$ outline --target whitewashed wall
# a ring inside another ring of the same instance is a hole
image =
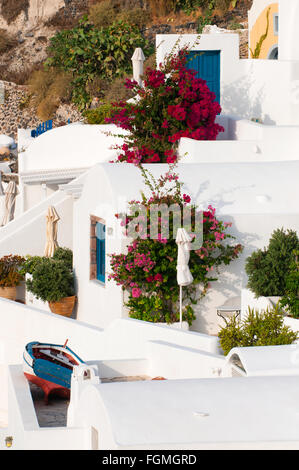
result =
[[[148,360],[149,366],[142,373],[146,375],[150,373],[157,375],[165,374],[179,378],[185,377],[214,376],[214,368],[221,367],[224,358],[219,355],[218,339],[212,336],[179,330],[130,319],[112,321],[108,329],[104,330],[87,323],[60,316],[5,299],[0,299],[0,383],[0,428],[7,425],[8,395],[8,385],[7,365],[22,364],[23,351],[26,344],[31,341],[49,342],[56,344],[63,344],[68,338],[68,346],[85,361],[95,362],[100,361],[106,361],[106,368],[112,366],[111,361],[116,360],[121,362],[130,359],[139,359]],[[26,389],[24,380],[19,376],[16,381],[22,387],[21,396],[26,396]],[[173,354],[177,354],[181,349],[184,353],[176,359],[177,368],[175,373],[173,366]],[[140,368],[137,363],[135,371],[131,368],[131,375],[140,375]],[[18,408],[14,407],[11,416],[20,419]],[[161,363],[158,351],[163,346],[163,360]],[[188,368],[184,367],[184,360],[188,360]],[[15,398],[11,397],[9,403],[15,403]],[[114,368],[118,369],[119,365],[112,364]]]
[[[95,164],[99,162],[107,162],[114,159],[116,152],[113,146],[121,143],[122,139],[113,135],[125,133],[112,125],[91,125],[79,123],[74,123],[49,130],[36,138],[31,138],[29,130],[19,129],[18,134],[19,153],[18,157],[20,180],[20,195],[22,210],[26,211],[58,189],[59,184],[65,184],[78,177]]]
[[[299,61],[299,33],[298,29],[299,9],[299,5],[297,0],[279,0],[279,60],[292,60]]]
[[[203,161],[198,160],[197,164],[180,165],[178,171],[184,184],[184,189],[201,208],[207,208],[210,203],[215,207],[217,216],[222,220],[234,224],[228,232],[236,237],[235,243],[241,243],[245,248],[241,256],[229,265],[222,268],[220,280],[214,283],[206,298],[196,308],[197,320],[192,324],[192,329],[210,334],[216,334],[223,321],[216,314],[217,309],[230,299],[241,295],[241,289],[246,287],[247,281],[244,269],[245,261],[251,252],[267,245],[273,230],[281,227],[299,230],[298,203],[298,190],[295,182],[298,169],[298,162],[231,163],[229,154],[224,154],[222,163],[207,163],[203,153]],[[114,319],[127,315],[122,307],[123,301],[123,290],[113,282],[106,282],[105,286],[98,282],[89,280],[90,258],[90,215],[109,219],[107,227],[116,230],[114,214],[120,211],[119,200],[130,200],[138,198],[139,192],[144,186],[138,169],[130,165],[118,165],[100,164],[89,172],[81,197],[75,204],[74,227],[74,259],[78,288],[78,319],[104,328]],[[107,237],[107,254],[125,250],[125,240],[120,241],[115,232]],[[151,170],[155,175],[162,173],[165,165],[152,165]],[[109,256],[107,262],[107,270],[109,273]]]
[[[179,154],[181,158],[180,163],[220,162],[250,162],[281,161],[298,160],[299,150],[299,126],[279,126],[269,125],[267,126],[244,119],[240,119],[225,115],[220,115],[217,120],[225,129],[225,132],[219,134],[216,142],[204,141],[198,141],[187,138],[181,138],[179,146]]]
[[[222,113],[247,119],[260,119],[267,125],[299,125],[299,101],[298,97],[299,63],[299,58],[295,52],[285,60],[271,61],[267,60],[239,59],[238,35],[217,33],[201,35],[199,43],[190,50],[221,50],[221,56],[221,103]],[[198,35],[190,35],[156,35],[157,63],[162,63],[166,55],[172,51],[176,41],[180,40],[180,45],[194,45]],[[293,42],[298,45],[298,40]]]
[[[58,225],[58,233],[57,238],[59,246],[72,248],[73,233],[72,229],[73,207],[73,198],[60,191],[56,191],[53,195],[37,204],[30,210],[20,215],[8,224],[0,229],[0,257],[10,254],[14,254],[23,256],[30,255],[43,255],[46,242],[46,215],[49,206],[53,205],[57,211],[60,218]]]

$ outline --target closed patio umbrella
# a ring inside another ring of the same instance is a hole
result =
[[[52,257],[54,254],[55,250],[58,246],[57,239],[57,224],[60,219],[54,207],[50,206],[47,213],[46,218],[46,236],[47,238],[44,256],[48,257]]]
[[[191,238],[184,228],[179,228],[177,232],[176,242],[178,246],[177,267],[177,281],[180,288],[180,325],[182,329],[182,287],[191,284],[193,281],[193,277],[191,273],[188,265],[190,257],[190,248]]]
[[[133,77],[136,82],[141,86],[142,84],[143,66],[143,65],[145,58],[144,54],[141,48],[136,48],[132,57],[133,73]]]
[[[4,226],[14,218],[15,205],[16,197],[18,193],[17,185],[15,181],[10,181],[5,191],[4,212],[4,213],[1,225]]]

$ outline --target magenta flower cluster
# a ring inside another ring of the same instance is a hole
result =
[[[177,160],[177,148],[179,140],[183,137],[199,140],[215,140],[219,132],[224,131],[223,127],[215,122],[217,114],[222,111],[214,93],[210,91],[205,81],[195,76],[197,72],[186,67],[187,55],[187,50],[181,50],[178,54],[167,59],[164,64],[160,64],[159,70],[148,68],[145,73],[144,86],[140,87],[136,82],[127,80],[126,86],[134,90],[139,99],[134,103],[122,102],[114,103],[114,112],[107,122],[116,124],[120,128],[129,130],[129,135],[125,137],[125,144],[119,148],[118,161],[132,163],[138,165],[142,163],[165,163],[174,164]]]

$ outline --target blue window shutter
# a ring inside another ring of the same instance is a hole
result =
[[[102,282],[105,283],[105,269],[106,247],[106,229],[105,224],[103,224],[99,222],[97,222],[96,227],[96,245],[97,273],[97,279]]]
[[[213,50],[211,51],[190,51],[187,56],[187,62],[186,67],[197,71],[196,77],[205,80],[210,90],[215,93],[217,102],[220,103],[220,51]]]

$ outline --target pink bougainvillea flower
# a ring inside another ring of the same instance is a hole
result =
[[[138,165],[144,163],[167,163],[171,165],[177,161],[176,152],[180,139],[186,137],[198,140],[215,140],[218,134],[224,130],[216,121],[216,117],[221,111],[221,107],[215,100],[215,95],[208,87],[206,81],[195,77],[197,72],[186,68],[188,50],[186,48],[166,59],[159,69],[147,68],[145,74],[144,87],[140,87],[133,80],[127,80],[126,85],[129,89],[136,89],[139,99],[135,103],[123,101],[113,104],[112,116],[106,119],[106,123],[111,123],[130,132],[124,138],[124,146],[120,148],[121,152],[116,161],[131,163]],[[165,151],[174,150],[174,154],[168,155]]]
[[[158,282],[163,282],[163,277],[162,275],[158,273],[158,275],[157,273],[154,277],[154,280]]]
[[[140,297],[142,292],[140,288],[138,288],[134,287],[132,290],[132,295],[134,298],[138,298]]]

